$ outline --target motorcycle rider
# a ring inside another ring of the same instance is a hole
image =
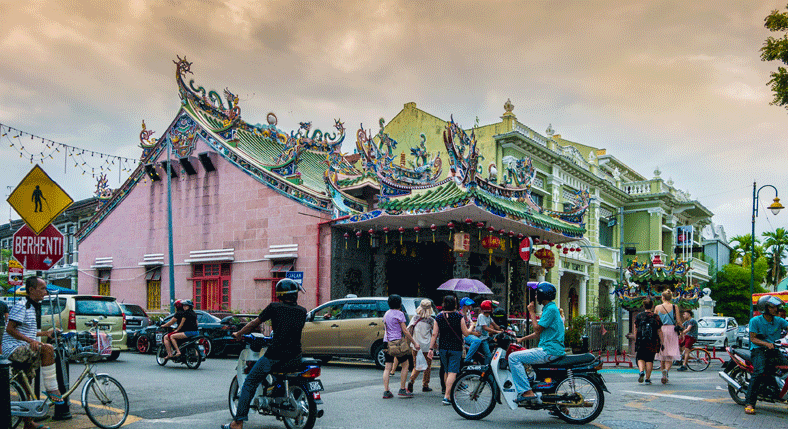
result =
[[[788,365],[788,360],[780,353],[774,349],[774,342],[780,339],[781,331],[788,326],[788,322],[784,319],[777,316],[779,308],[785,304],[778,296],[766,295],[759,298],[757,305],[762,314],[751,319],[749,323],[751,360],[753,365],[753,371],[746,399],[745,414],[755,414],[754,407],[756,403],[759,389],[763,383],[770,383],[769,377],[776,365]]]
[[[176,357],[181,355],[181,353],[176,340],[180,340],[193,337],[199,334],[197,316],[193,309],[193,302],[190,300],[185,300],[181,302],[182,309],[182,316],[175,331],[164,338],[165,344],[168,354],[168,358]],[[171,353],[173,348],[175,349],[175,354]]]
[[[276,363],[283,361],[289,361],[300,357],[302,349],[301,344],[301,335],[306,319],[307,310],[297,304],[298,293],[305,290],[292,279],[286,278],[277,282],[275,290],[280,302],[271,302],[255,319],[248,323],[240,330],[232,334],[239,341],[243,335],[257,330],[262,323],[271,320],[273,331],[273,337],[271,343],[264,354],[253,367],[245,380],[239,396],[235,420],[220,427],[224,429],[241,429],[248,418],[249,406],[258,386]]]
[[[534,332],[516,340],[518,343],[533,339],[539,339],[538,347],[526,350],[511,353],[508,359],[514,384],[518,395],[514,402],[519,403],[526,401],[535,404],[541,404],[541,394],[535,394],[531,388],[524,364],[532,364],[547,363],[565,355],[564,342],[564,328],[558,307],[553,301],[556,297],[556,287],[549,282],[540,282],[536,289],[536,301],[543,306],[541,318],[537,322],[535,310],[535,304],[532,300],[527,307],[533,324]]]
[[[174,302],[175,312],[173,316],[166,322],[159,327],[165,330],[166,334],[163,336],[162,341],[164,344],[167,351],[167,355],[166,359],[170,359],[172,356],[172,351],[171,353],[172,346],[169,341],[174,332],[167,332],[165,329],[177,323],[176,327],[180,325],[183,318],[183,307],[182,300],[179,299]]]
[[[481,341],[479,349],[483,354],[485,359],[484,364],[489,364],[491,360],[491,353],[488,342],[488,339],[491,334],[495,335],[503,332],[503,331],[492,318],[493,306],[493,302],[490,300],[485,300],[480,303],[481,314],[477,318],[476,330]]]

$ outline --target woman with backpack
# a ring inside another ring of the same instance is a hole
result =
[[[428,392],[432,391],[429,385],[431,370],[432,359],[427,356],[435,323],[433,316],[432,302],[428,299],[423,299],[419,307],[415,310],[416,316],[412,318],[408,329],[420,347],[419,351],[413,348],[413,357],[415,364],[408,383],[407,390],[412,393],[414,389],[415,380],[422,371],[424,372],[422,383],[422,392]],[[426,363],[426,370],[423,366],[422,358]],[[422,361],[422,366],[418,365]]]
[[[637,366],[640,371],[638,381],[647,385],[651,385],[651,376],[655,354],[660,351],[663,338],[662,323],[659,316],[653,312],[653,302],[651,298],[647,297],[643,301],[644,311],[638,314],[635,319],[635,334],[636,340],[635,345]]]

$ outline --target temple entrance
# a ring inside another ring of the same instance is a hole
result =
[[[398,294],[402,296],[417,297],[427,297],[438,303],[443,295],[437,288],[444,282],[452,278],[453,264],[453,256],[447,244],[443,243],[424,243],[406,242],[401,245],[397,245],[387,256],[386,270],[388,289],[388,294]]]

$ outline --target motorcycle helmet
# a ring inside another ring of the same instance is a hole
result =
[[[184,306],[188,306],[192,309],[194,309],[194,305],[192,301],[193,300],[185,300],[181,302],[182,307]]]
[[[497,307],[493,312],[491,318],[497,325],[503,329],[507,328],[508,322],[508,315],[505,309],[501,307]]]
[[[467,306],[474,306],[475,304],[475,302],[471,299],[467,297],[465,297],[460,300],[460,307]]]
[[[765,313],[767,305],[776,307],[778,308],[785,304],[781,299],[775,296],[771,295],[765,295],[760,297],[757,304],[758,308],[761,313]]]
[[[300,291],[304,291],[302,287],[298,283],[291,279],[286,278],[279,281],[276,285],[275,289],[277,297],[281,299],[286,299],[297,300],[298,292]]]
[[[485,300],[481,302],[480,307],[482,312],[491,311],[492,311],[493,307],[492,302],[491,300]]]
[[[174,307],[175,305],[176,310],[181,311],[183,310],[183,307],[182,300],[179,299],[174,302]]]
[[[543,301],[553,301],[556,297],[556,290],[555,286],[550,283],[546,282],[541,282],[537,285],[536,294],[536,299],[539,304]]]

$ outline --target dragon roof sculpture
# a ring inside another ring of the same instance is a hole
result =
[[[674,293],[673,303],[681,307],[693,309],[699,306],[699,299],[704,295],[697,284],[686,285],[686,277],[690,267],[689,262],[672,259],[668,265],[662,265],[658,258],[653,261],[639,262],[637,257],[630,261],[624,276],[624,282],[613,292],[625,308],[632,310],[641,308],[643,299],[647,297],[658,299],[660,294],[666,289],[670,289]]]

